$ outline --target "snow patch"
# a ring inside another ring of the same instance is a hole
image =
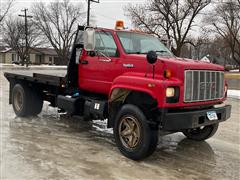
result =
[[[240,99],[240,90],[228,90],[227,94],[228,96],[228,97]]]
[[[231,70],[228,72],[239,72],[239,69],[233,69],[235,70]]]

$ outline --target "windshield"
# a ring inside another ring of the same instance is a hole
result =
[[[163,56],[170,56],[172,57],[173,55],[169,49],[161,43],[159,39],[153,36],[144,34],[129,32],[117,32],[117,34],[126,53],[129,54],[146,54],[150,51],[156,51],[158,55]]]

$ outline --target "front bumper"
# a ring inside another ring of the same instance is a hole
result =
[[[200,127],[218,123],[222,122],[230,118],[231,110],[231,105],[225,105],[224,107],[214,108],[201,110],[187,111],[184,112],[164,113],[163,118],[162,130],[173,131],[180,131],[184,129],[188,129]],[[207,117],[207,112],[209,112],[210,111],[215,111],[218,117],[218,120],[214,120],[210,121]]]

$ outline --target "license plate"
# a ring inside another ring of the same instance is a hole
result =
[[[215,111],[209,111],[208,113],[207,111],[207,116],[210,121],[214,120],[218,120],[218,119],[217,115]]]

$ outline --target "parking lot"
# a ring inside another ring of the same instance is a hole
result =
[[[108,179],[203,179],[240,179],[240,100],[230,98],[225,102],[232,105],[232,113],[231,117],[228,121],[221,123],[218,131],[215,136],[208,140],[203,142],[194,142],[188,140],[180,133],[160,137],[156,152],[150,157],[140,162],[136,162],[123,157],[115,145],[112,130],[106,128],[106,122],[99,121],[85,122],[80,119],[58,114],[57,109],[49,107],[47,103],[44,104],[43,111],[38,117],[24,118],[16,117],[13,111],[12,106],[8,104],[9,89],[8,82],[3,75],[4,71],[29,74],[36,72],[51,74],[64,75],[66,71],[56,69],[46,70],[42,69],[36,70],[22,70],[3,68],[0,73],[0,93],[1,115],[0,120],[1,134],[1,179]]]

